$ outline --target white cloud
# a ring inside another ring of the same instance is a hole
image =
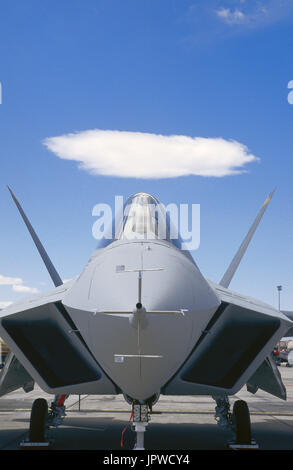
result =
[[[16,292],[39,293],[38,289],[29,287],[24,285],[23,282],[24,282],[21,278],[9,277],[0,274],[0,285],[12,286],[12,289]]]
[[[236,8],[233,12],[230,8],[220,8],[220,9],[216,11],[216,14],[226,22],[230,24],[236,24],[243,23],[246,19],[246,15],[241,11],[237,9]]]
[[[24,285],[13,285],[12,287],[15,292],[28,293],[38,293],[39,291],[38,289],[29,287]]]
[[[243,25],[250,30],[261,27],[266,27],[272,24],[285,19],[292,19],[293,15],[293,4],[292,0],[252,0],[248,1],[236,0],[222,0],[222,4],[226,3],[219,8],[218,9],[214,1],[214,7],[213,7],[215,15],[223,22],[232,25]],[[231,8],[227,5],[230,4]]]
[[[0,309],[3,309],[7,307],[13,303],[14,302],[8,301],[0,301]]]
[[[21,278],[17,278],[4,276],[0,274],[0,285],[18,285],[23,283],[23,280]]]
[[[213,138],[193,137],[181,135],[172,135],[168,136],[138,132],[129,132],[113,130],[103,130],[95,129],[48,138],[44,140],[44,145],[62,159],[78,161],[79,166],[93,174],[122,177],[143,178],[170,178],[188,175],[194,175],[220,177],[234,174],[243,173],[245,164],[258,160],[255,156],[249,153],[246,146],[238,142],[221,138]]]

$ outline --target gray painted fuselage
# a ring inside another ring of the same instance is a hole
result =
[[[125,394],[137,399],[145,399],[160,391],[162,387],[180,367],[201,335],[205,327],[221,303],[216,294],[201,274],[195,263],[168,242],[160,241],[117,241],[100,251],[96,252],[79,278],[63,299],[63,303],[95,357],[106,372]],[[138,301],[138,270],[142,270],[141,309],[137,310],[136,305]],[[125,271],[117,271],[117,266],[125,266]],[[137,321],[133,321],[134,312],[136,311]]]

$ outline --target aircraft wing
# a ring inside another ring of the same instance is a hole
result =
[[[236,393],[246,384],[250,384],[249,391],[261,388],[281,398],[285,399],[285,390],[278,372],[269,358],[274,347],[287,330],[292,326],[292,322],[281,312],[258,300],[230,291],[222,286],[209,281],[211,286],[219,297],[221,304],[196,343],[185,361],[180,368],[164,387],[163,393],[181,395],[189,394],[220,395],[232,395]],[[269,385],[270,379],[274,382],[274,386]]]
[[[86,394],[91,393],[114,394],[118,392],[117,388],[96,361],[82,336],[82,331],[79,331],[62,303],[62,299],[75,281],[74,280],[57,287],[49,292],[13,304],[0,312],[0,335],[12,352],[0,376],[0,396],[20,387],[25,387],[35,381],[46,392],[52,394]]]

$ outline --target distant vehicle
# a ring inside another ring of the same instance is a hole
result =
[[[281,363],[280,358],[280,351],[276,346],[273,350],[272,355],[277,365],[279,365]]]
[[[286,363],[287,368],[288,367],[292,367],[293,365],[293,351],[288,349],[281,349],[279,352],[279,354],[276,360],[278,366],[279,365],[282,363]]]

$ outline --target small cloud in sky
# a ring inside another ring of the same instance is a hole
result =
[[[216,16],[226,24],[235,25],[244,25],[250,28],[265,27],[284,19],[292,18],[293,14],[293,4],[292,0],[252,0],[248,1],[238,0],[222,0],[222,5],[218,6],[214,10]]]
[[[0,285],[18,285],[23,283],[23,280],[21,278],[9,277],[5,276],[0,274]]]
[[[191,25],[191,31],[186,33],[185,41],[198,45],[220,41],[253,33],[258,30],[268,28],[272,25],[284,21],[289,22],[293,22],[293,0],[213,0],[205,1],[193,0],[186,8],[186,13],[185,18],[188,24]]]
[[[39,291],[38,289],[30,287],[24,285],[24,281],[20,278],[12,277],[8,277],[0,274],[0,285],[11,286],[13,290],[13,291],[17,292],[32,293],[38,293]]]
[[[208,177],[222,177],[228,175],[243,173],[245,165],[259,159],[249,152],[248,148],[243,144],[233,140],[226,140],[220,137],[216,138],[193,137],[182,135],[162,135],[148,133],[93,129],[44,139],[44,145],[61,159],[77,161],[80,168],[84,169],[93,174],[99,175],[148,179],[171,178],[190,175],[198,175]]]
[[[23,285],[13,285],[12,287],[15,292],[28,293],[38,293],[39,291],[38,289],[30,287]]]
[[[220,8],[220,9],[216,11],[217,16],[224,20],[226,22],[230,24],[236,24],[243,23],[246,19],[246,15],[241,11],[237,9],[236,8],[233,12],[230,8]]]
[[[14,302],[8,301],[0,301],[0,309],[3,309],[7,307],[13,303]]]

